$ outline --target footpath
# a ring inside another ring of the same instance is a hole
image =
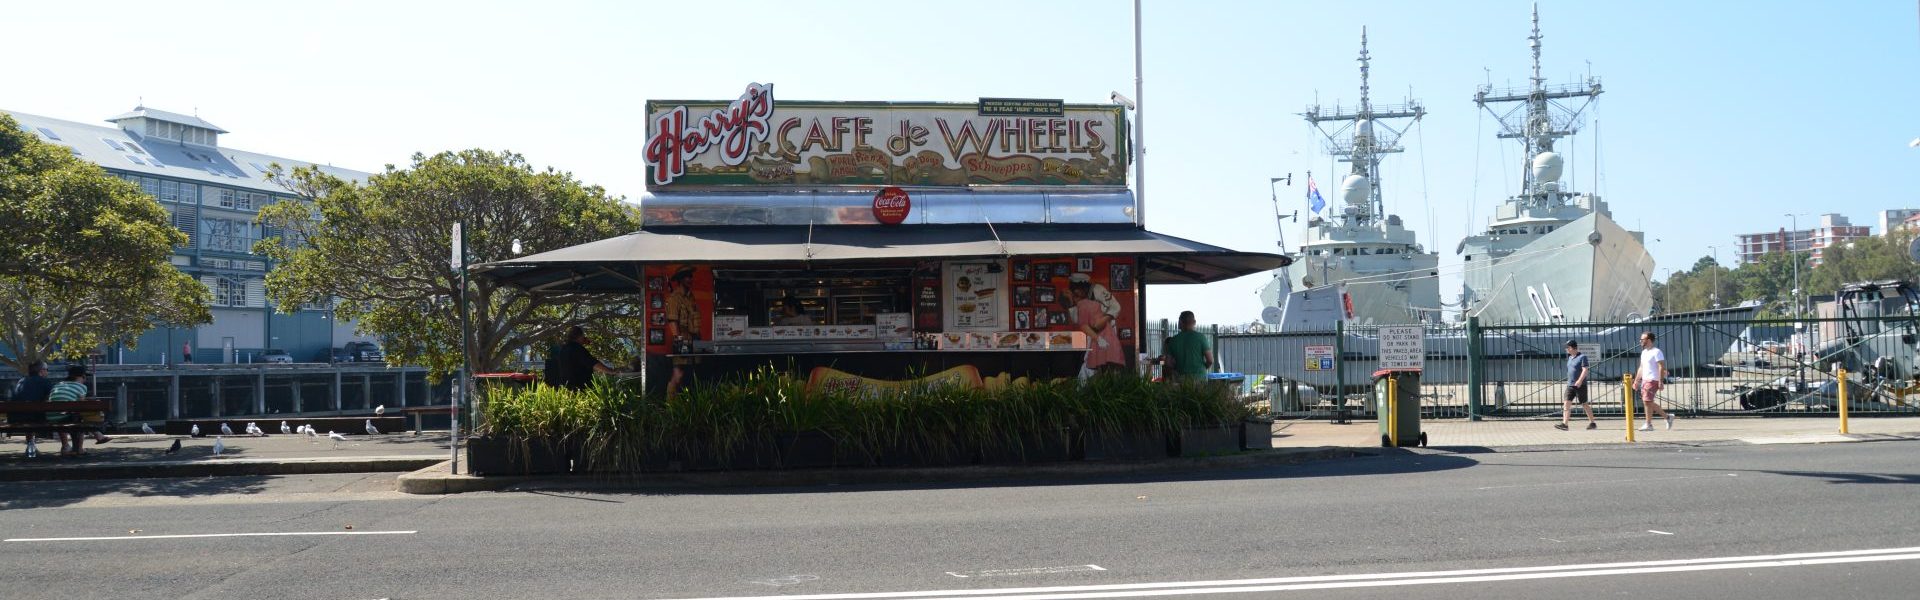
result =
[[[1680,418],[1671,431],[1657,420],[1654,431],[1636,431],[1636,442],[1626,442],[1624,424],[1617,418],[1599,420],[1597,430],[1584,430],[1585,421],[1577,416],[1568,432],[1552,428],[1558,419],[1431,420],[1422,423],[1429,447],[1392,450],[1380,448],[1379,424],[1364,420],[1342,425],[1321,421],[1284,421],[1273,424],[1273,450],[1246,452],[1235,455],[1140,462],[1081,462],[1015,466],[674,473],[624,477],[561,476],[481,477],[452,473],[447,433],[353,435],[337,444],[325,438],[287,435],[223,437],[224,453],[213,455],[214,439],[156,435],[119,435],[106,445],[87,444],[84,457],[59,457],[57,442],[41,440],[39,457],[26,458],[21,435],[0,442],[0,481],[18,481],[396,472],[399,491],[420,494],[440,494],[552,485],[600,485],[683,489],[878,483],[902,484],[1069,477],[1168,475],[1207,470],[1254,468],[1385,452],[1460,453],[1585,450],[1773,444],[1812,444],[1920,440],[1920,417],[1867,417],[1851,419],[1848,435],[1839,434],[1836,418]],[[183,443],[179,453],[165,453],[176,439]]]
[[[219,440],[225,448],[219,456],[213,455],[216,437],[193,438],[182,436],[127,434],[113,435],[109,443],[98,445],[87,439],[80,457],[59,457],[59,441],[42,437],[36,445],[40,456],[27,458],[25,436],[17,435],[0,442],[0,481],[28,481],[246,475],[286,475],[330,473],[407,472],[447,461],[451,455],[445,431],[410,434],[350,435],[337,445],[323,435],[315,437],[273,434],[265,437],[223,436]],[[169,455],[167,451],[176,440],[181,442],[180,450]]]

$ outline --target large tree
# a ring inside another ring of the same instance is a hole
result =
[[[390,167],[364,182],[346,181],[309,167],[275,177],[309,202],[280,203],[262,211],[260,220],[282,234],[263,240],[257,249],[279,263],[266,280],[269,295],[280,307],[296,307],[332,298],[337,318],[356,320],[361,331],[384,339],[388,363],[423,365],[442,377],[461,364],[457,304],[458,276],[450,267],[452,224],[461,223],[472,263],[511,259],[516,240],[524,253],[541,252],[631,232],[639,227],[639,209],[562,171],[533,169],[522,156],[509,152],[470,150],[415,156],[409,168]],[[472,278],[468,285],[472,326],[467,340],[477,371],[496,370],[510,360],[516,350],[529,346],[541,348],[569,325],[607,322],[629,308],[628,303],[539,297],[483,278]]]
[[[100,345],[131,337],[155,325],[190,326],[210,321],[209,294],[204,286],[169,264],[172,248],[187,241],[185,234],[172,227],[166,210],[134,185],[74,156],[67,148],[42,141],[21,129],[12,117],[0,113],[0,349],[0,363],[24,372],[25,364],[54,357],[82,357]]]

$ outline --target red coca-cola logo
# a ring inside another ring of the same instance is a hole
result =
[[[911,199],[906,191],[897,187],[888,187],[879,191],[875,196],[872,207],[873,215],[878,222],[889,225],[899,225],[905,221],[911,209]]]

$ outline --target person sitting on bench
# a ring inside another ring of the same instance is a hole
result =
[[[65,380],[53,385],[48,394],[47,402],[68,402],[85,400],[89,391],[84,381],[88,375],[85,365],[69,366]],[[62,452],[62,456],[77,456],[82,454],[83,436],[76,432],[70,434],[62,431],[59,436],[63,444],[71,443],[68,448]],[[47,421],[54,423],[80,423],[81,415],[74,413],[53,413],[47,415]]]

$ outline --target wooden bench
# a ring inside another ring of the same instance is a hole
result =
[[[10,418],[4,426],[0,426],[0,432],[32,434],[49,433],[90,433],[103,431],[106,425],[104,417],[111,403],[105,400],[84,400],[63,402],[0,402],[0,414],[35,413],[99,413],[102,418],[93,423],[84,417],[75,422],[50,423],[46,422],[15,422]]]
[[[454,411],[453,405],[438,405],[435,406],[405,407],[401,409],[402,413],[411,417],[413,422],[413,434],[418,435],[422,430],[422,415],[452,415]]]

